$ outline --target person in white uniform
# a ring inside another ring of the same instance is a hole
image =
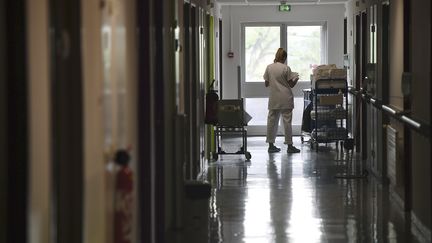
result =
[[[288,146],[287,153],[297,153],[301,151],[293,146],[292,135],[292,112],[294,108],[294,99],[292,89],[296,84],[298,80],[298,74],[292,72],[290,67],[285,64],[287,57],[287,53],[283,48],[279,48],[275,56],[275,62],[267,66],[263,77],[265,81],[265,87],[270,87],[270,93],[268,105],[267,132],[266,142],[269,143],[268,152],[271,153],[278,152],[282,150],[274,145],[277,134],[279,118],[282,114],[285,136],[285,142]]]

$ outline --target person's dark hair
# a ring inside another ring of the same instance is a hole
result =
[[[285,62],[287,57],[287,53],[283,48],[279,48],[276,53],[275,56],[274,63],[279,62],[283,63]]]
[[[124,166],[128,164],[130,160],[130,156],[128,152],[129,151],[123,150],[125,149],[121,149],[116,152],[114,160],[116,164],[123,166]]]

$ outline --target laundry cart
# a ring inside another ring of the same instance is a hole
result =
[[[213,159],[218,160],[220,154],[227,155],[236,155],[243,154],[247,160],[251,160],[251,153],[247,151],[247,123],[249,119],[247,114],[244,109],[243,99],[228,99],[224,100],[218,100],[218,123],[214,127],[215,137],[216,151],[213,155]],[[238,151],[234,152],[229,152],[222,149],[222,135],[240,135],[242,139],[241,147]]]

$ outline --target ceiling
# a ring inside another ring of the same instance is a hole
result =
[[[222,5],[278,5],[282,3],[280,2],[284,2],[291,5],[301,5],[306,4],[304,5],[319,4],[338,4],[345,3],[349,0],[288,0],[284,1],[278,0],[215,0],[215,2],[217,2]]]

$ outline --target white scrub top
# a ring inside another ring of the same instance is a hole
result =
[[[279,62],[275,62],[275,63],[268,65],[264,74],[263,78],[269,82],[270,93],[268,105],[268,110],[279,109],[294,109],[294,102],[292,89],[289,86],[288,81],[291,76],[291,71],[290,67],[286,65]]]

